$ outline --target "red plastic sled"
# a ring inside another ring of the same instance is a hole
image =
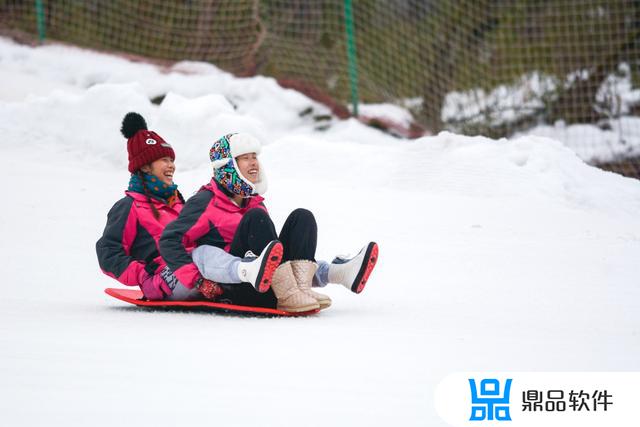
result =
[[[143,294],[140,290],[130,289],[106,288],[105,293],[115,298],[137,306],[165,308],[189,308],[208,309],[232,313],[254,314],[276,316],[284,316],[291,317],[308,315],[317,313],[319,309],[297,313],[288,312],[275,309],[219,303],[210,301],[156,301],[142,300]]]

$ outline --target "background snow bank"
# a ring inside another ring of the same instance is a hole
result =
[[[479,370],[574,371],[639,370],[640,183],[586,166],[575,154],[549,138],[524,137],[511,141],[464,137],[446,133],[413,141],[397,140],[351,120],[335,123],[324,133],[301,110],[322,108],[299,94],[279,88],[269,78],[235,79],[205,64],[181,64],[193,73],[165,71],[103,55],[55,46],[31,49],[0,40],[0,76],[18,76],[0,90],[0,136],[7,182],[4,193],[7,207],[0,212],[0,236],[5,294],[0,303],[0,414],[7,425],[210,425],[214,423],[240,425],[444,425],[433,409],[433,389],[450,372]],[[266,142],[261,160],[269,175],[268,208],[279,227],[293,208],[305,207],[314,211],[320,228],[318,258],[327,259],[376,239],[381,245],[380,262],[364,293],[357,296],[339,287],[326,287],[335,304],[317,316],[303,319],[260,319],[210,314],[137,310],[108,298],[101,289],[119,285],[99,272],[94,249],[110,208],[127,184],[125,140],[119,133],[121,118],[130,109],[144,114],[150,126],[173,144],[178,156],[176,180],[187,197],[209,178],[208,150],[213,139],[230,130],[250,130]],[[166,94],[160,106],[149,99]]]

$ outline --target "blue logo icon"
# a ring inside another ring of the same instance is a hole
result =
[[[502,395],[500,393],[500,382],[496,379],[483,379],[480,383],[479,390],[474,379],[468,379],[470,385],[472,402],[470,421],[482,421],[486,420],[490,421],[494,420],[501,421],[511,421],[509,410],[510,391],[512,379],[507,379],[504,387],[504,391]]]

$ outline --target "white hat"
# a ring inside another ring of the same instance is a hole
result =
[[[235,159],[243,154],[252,153],[260,154],[261,150],[261,144],[259,140],[248,134],[235,133],[226,135],[217,140],[212,146],[210,150],[210,157],[214,171],[213,176],[215,180],[230,192],[248,197],[255,194],[264,194],[267,189],[267,179],[262,165],[260,163],[258,179],[256,183],[252,183],[241,174]]]

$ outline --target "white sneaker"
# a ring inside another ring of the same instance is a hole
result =
[[[238,264],[237,271],[238,275],[242,281],[250,283],[255,287],[258,292],[264,293],[270,288],[273,275],[276,269],[280,264],[283,254],[283,248],[282,243],[277,240],[272,240],[257,258],[252,252],[250,256],[244,259]]]
[[[357,255],[351,258],[339,256],[335,258],[329,266],[328,277],[330,283],[335,283],[343,285],[353,292],[358,293],[362,292],[371,273],[378,259],[378,245],[374,242],[370,242],[367,246],[363,247]]]

